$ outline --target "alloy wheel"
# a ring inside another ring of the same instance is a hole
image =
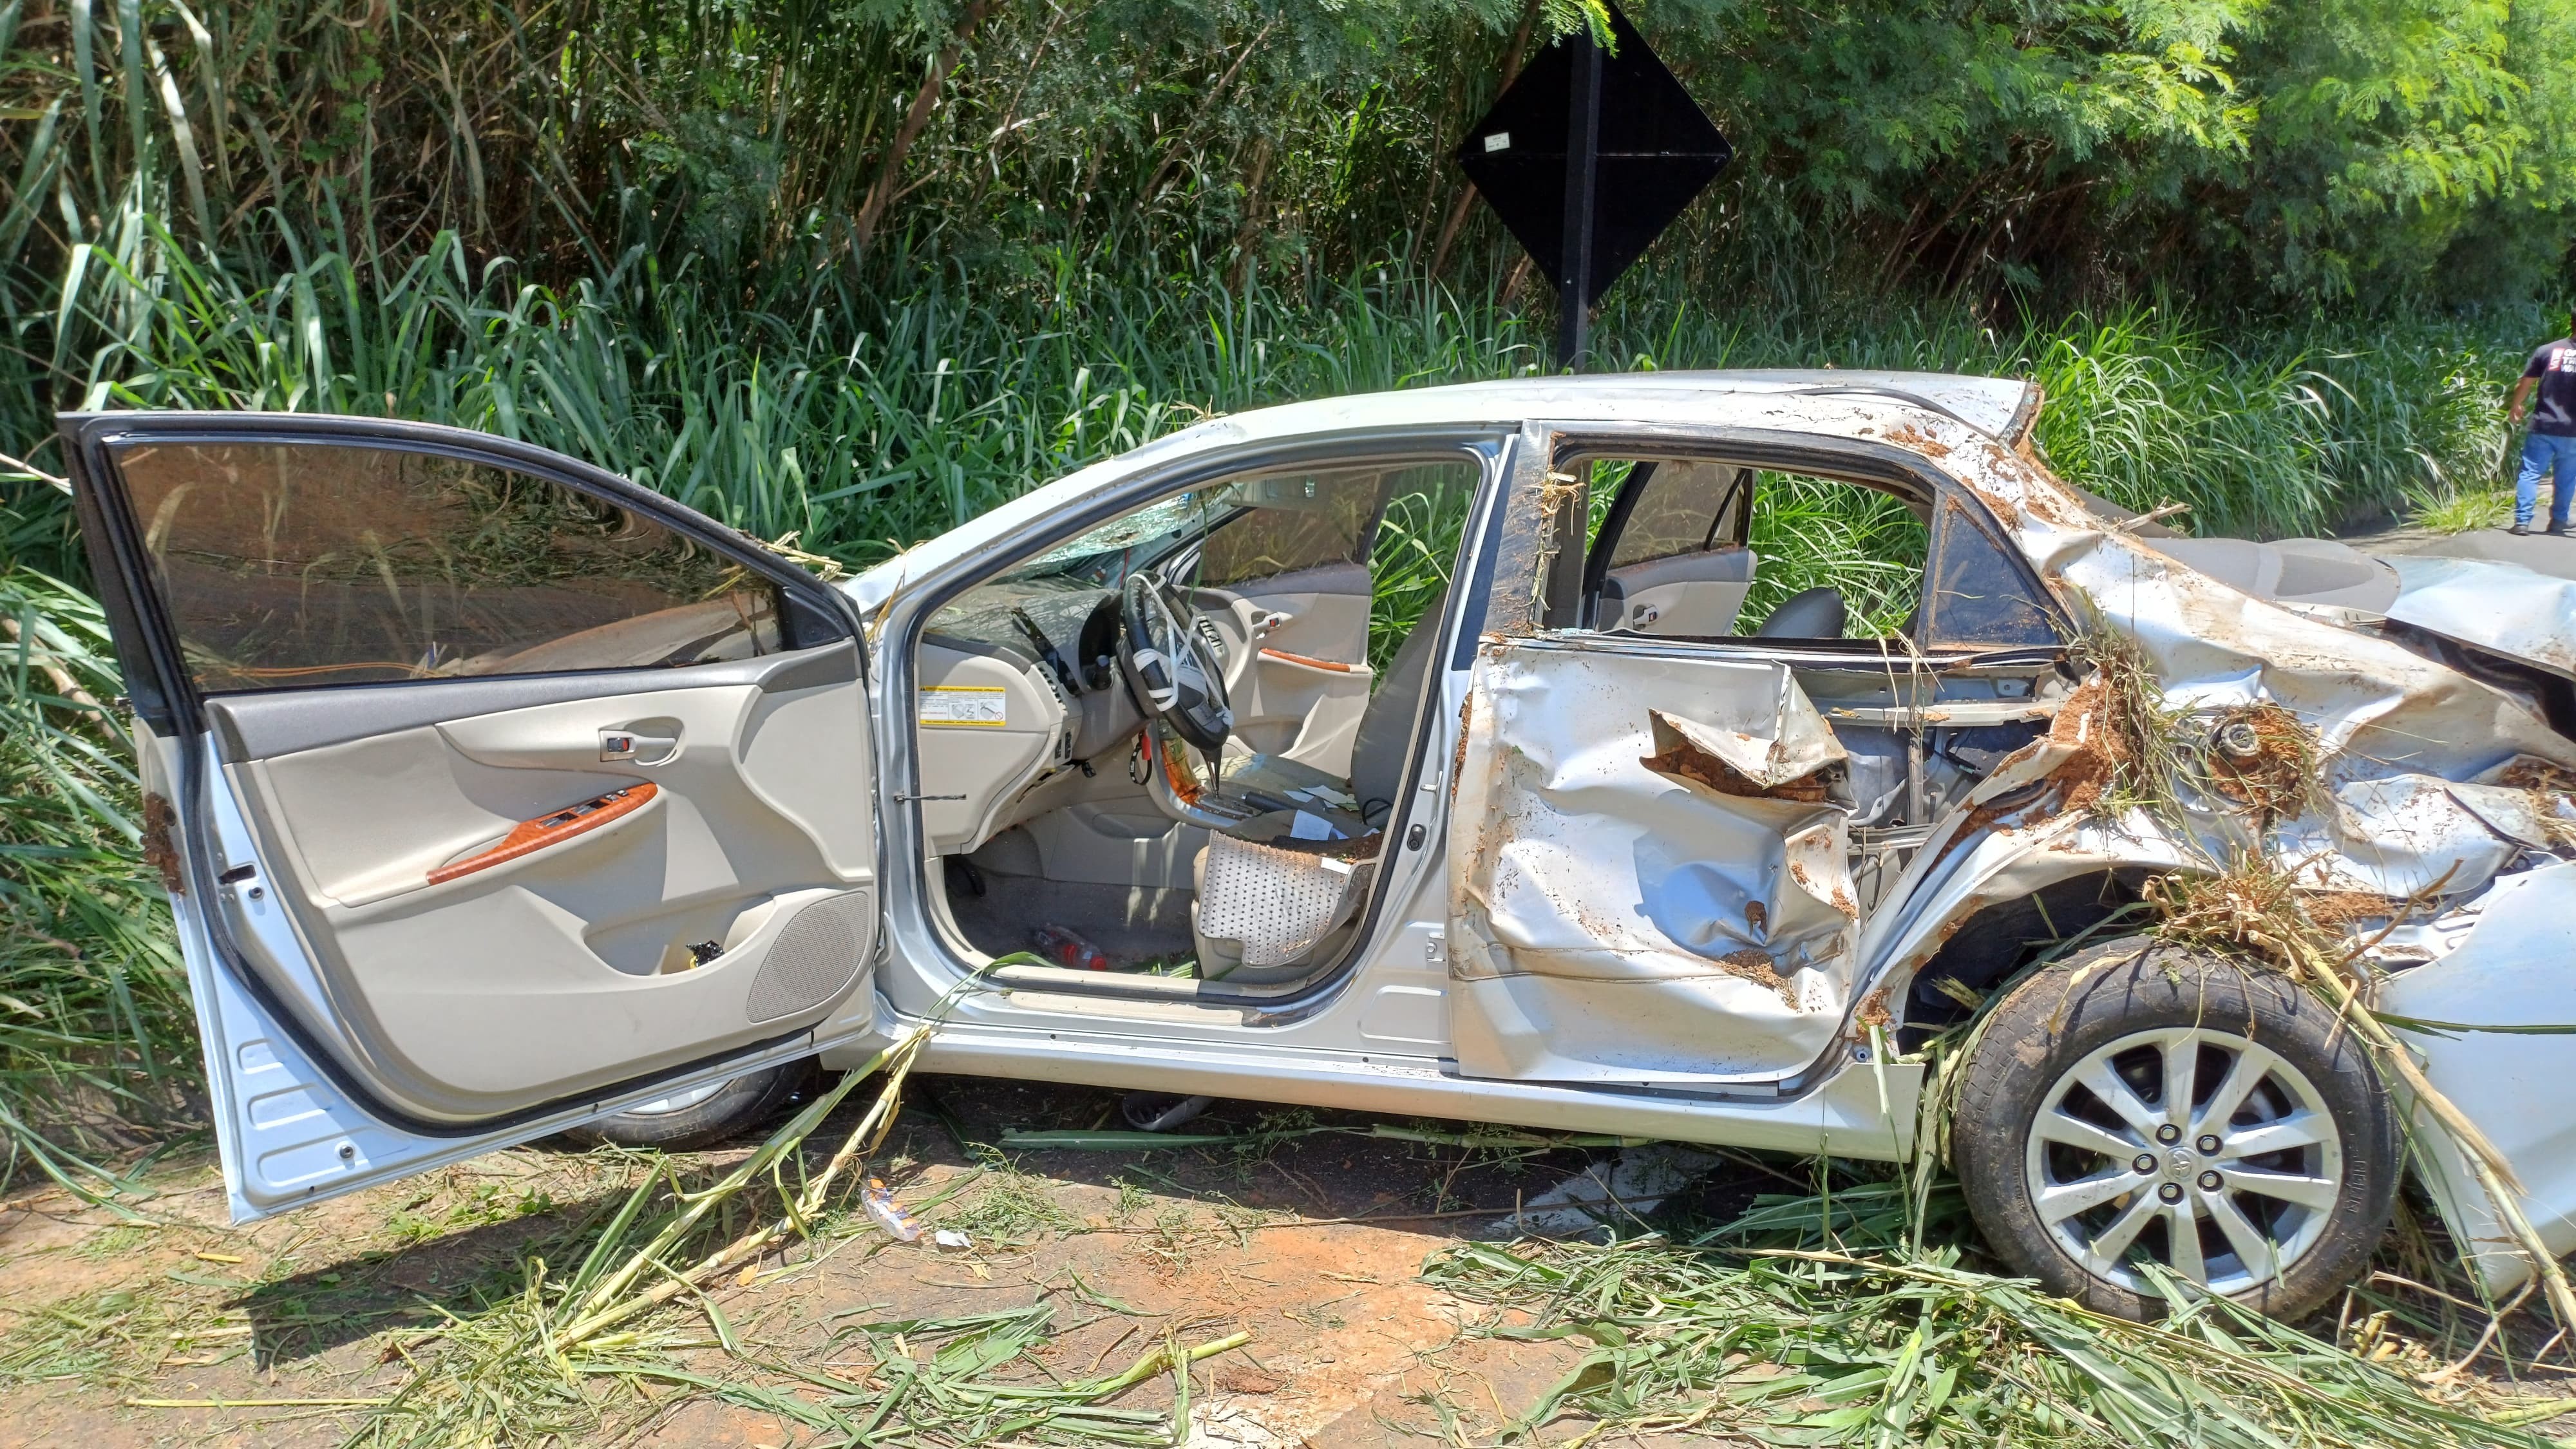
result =
[[[2233,1296],[2277,1278],[2317,1244],[2335,1205],[2343,1172],[2343,1140],[2321,1093],[2298,1068],[2258,1043],[2225,1031],[2178,1025],[2120,1036],[2081,1059],[2052,1082],[2032,1123],[2024,1155],[2028,1190],[2039,1219],[2060,1248],[2092,1274],[2151,1298],[2159,1291],[2138,1265],[2148,1261],[2215,1294]]]

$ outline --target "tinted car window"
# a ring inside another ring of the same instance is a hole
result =
[[[1744,470],[1735,465],[1693,460],[1663,460],[1636,465],[1651,472],[1642,480],[1641,493],[1620,526],[1608,565],[1614,569],[1732,543],[1741,527],[1740,518],[1720,518],[1721,509],[1730,514],[1741,512],[1739,485],[1750,482]]]
[[[1219,504],[1243,509],[1211,532],[1201,554],[1197,581],[1204,586],[1219,587],[1333,564],[1366,562],[1386,487],[1387,473],[1381,468],[1258,478],[1231,485],[1218,494]]]
[[[2021,571],[2015,567],[2001,545],[1978,524],[1956,498],[1945,498],[1939,506],[1932,550],[1933,560],[1921,638],[1926,645],[1972,645],[1992,647],[2052,646],[2060,642],[2048,611],[2033,597]]]
[[[197,687],[218,692],[489,675],[676,666],[764,654],[781,647],[775,588],[654,520],[522,472],[445,456],[352,445],[153,443],[123,447],[117,460]]]

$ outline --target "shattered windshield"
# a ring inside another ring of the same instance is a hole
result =
[[[1206,531],[1228,508],[1215,497],[1229,490],[1221,489],[1186,492],[1097,526],[1000,575],[1001,580],[1072,579],[1095,584],[1117,583],[1137,566],[1161,557],[1186,537]]]
[[[1006,644],[1025,641],[1032,630],[1072,640],[1102,595],[1117,591],[1131,575],[1151,567],[1188,586],[1229,587],[1319,568],[1364,566],[1390,481],[1411,476],[1413,470],[1377,467],[1236,478],[1179,493],[1102,523],[977,584],[933,616],[934,631]]]
[[[1210,557],[1201,561],[1210,575],[1201,582],[1221,583],[1365,556],[1367,540],[1383,502],[1385,469],[1373,468],[1236,479],[1175,495],[1096,526],[996,576],[994,583],[1048,582],[1099,587],[1115,586],[1137,569],[1150,566],[1224,530]]]

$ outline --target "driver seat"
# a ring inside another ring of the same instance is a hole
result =
[[[1427,685],[1448,597],[1445,586],[1408,630],[1362,715],[1353,748],[1353,773],[1347,781],[1297,761],[1257,754],[1225,771],[1224,792],[1284,805],[1213,837],[1193,866],[1192,924],[1202,979],[1252,984],[1294,979],[1338,951],[1356,925],[1350,918],[1365,898],[1377,851],[1373,845],[1354,850],[1331,839],[1313,839],[1315,820],[1346,841],[1366,839],[1386,826],[1403,779],[1410,737]]]

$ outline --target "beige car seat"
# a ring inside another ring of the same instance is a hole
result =
[[[1218,834],[1213,836],[1192,867],[1197,897],[1190,910],[1201,979],[1253,985],[1292,980],[1333,957],[1349,940],[1375,861],[1351,860]]]

